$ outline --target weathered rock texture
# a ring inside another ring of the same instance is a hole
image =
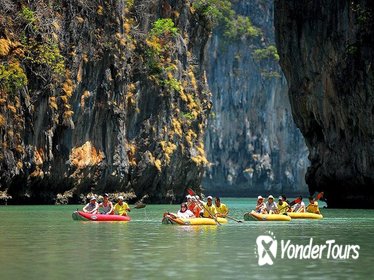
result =
[[[298,1],[285,1],[275,0],[275,24],[280,62],[288,81],[292,112],[297,125],[306,139],[311,163],[306,177],[310,192],[324,191],[330,207],[351,207],[370,208],[374,207],[374,73],[373,69],[374,55],[374,1]]]
[[[203,187],[212,193],[223,195],[254,195],[272,193],[279,193],[294,194],[307,192],[307,187],[305,181],[305,173],[308,165],[307,150],[302,135],[296,127],[292,118],[287,92],[288,88],[284,77],[276,60],[272,57],[261,60],[255,59],[253,54],[256,49],[262,49],[274,43],[273,12],[273,1],[246,1],[237,1],[234,7],[238,14],[249,16],[255,26],[261,29],[263,35],[259,38],[240,37],[234,40],[225,38],[221,29],[216,29],[208,46],[209,52],[207,72],[209,85],[212,92],[212,100],[213,104],[212,113],[207,130],[205,140],[206,153],[212,165],[207,169],[203,183]]]
[[[134,191],[138,198],[148,194],[150,200],[156,202],[181,198],[186,186],[198,188],[206,160],[202,140],[206,117],[210,107],[209,95],[203,68],[204,52],[209,33],[200,22],[205,19],[192,9],[190,1],[154,0],[122,1],[97,0],[93,1],[16,1],[0,0],[0,59],[3,66],[0,81],[0,133],[2,140],[0,155],[0,190],[13,197],[11,203],[50,203],[65,193],[70,202],[77,202],[79,194],[89,192]],[[178,29],[176,33],[172,30],[151,31],[153,23],[160,18],[170,18]]]

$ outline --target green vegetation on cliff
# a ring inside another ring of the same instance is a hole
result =
[[[255,27],[252,23],[249,17],[245,16],[237,15],[233,8],[230,0],[197,0],[193,2],[193,7],[206,17],[207,20],[214,26],[219,26],[223,31],[224,36],[228,39],[238,39],[242,37],[255,37],[261,35],[261,30]]]

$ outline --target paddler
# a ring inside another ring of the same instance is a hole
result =
[[[127,211],[130,212],[131,210],[126,202],[122,201],[124,200],[123,196],[120,196],[116,199],[119,201],[115,204],[114,209],[114,213],[118,215],[127,216]]]
[[[212,200],[213,200],[212,196],[208,196],[207,198],[207,202],[205,203],[204,204],[202,215],[205,218],[212,218],[217,214],[216,207],[213,205]]]
[[[309,198],[309,204],[306,209],[307,212],[311,213],[320,214],[320,211],[318,205],[318,201],[315,201],[313,197],[311,195]]]
[[[284,200],[283,201],[283,196],[279,196],[277,207],[278,207],[279,214],[283,214],[287,213],[287,212],[289,208],[289,207],[288,203]]]
[[[201,202],[199,197],[197,194],[196,196],[192,196],[192,205],[190,209],[198,219],[199,216],[200,218],[200,213],[202,209],[203,202]],[[191,210],[191,209],[193,205],[193,209]]]
[[[186,197],[187,202],[187,206],[189,210],[193,212],[194,206],[195,208],[195,203],[192,199],[192,196],[188,194]]]
[[[97,212],[99,205],[96,201],[96,197],[94,196],[93,195],[90,199],[90,202],[83,208],[83,212],[93,214],[97,214]]]
[[[266,213],[266,207],[264,202],[264,198],[260,195],[257,199],[257,203],[254,211],[257,213],[263,214]]]
[[[109,201],[109,196],[106,192],[103,196],[103,203],[102,201],[99,205],[99,212],[102,214],[108,215],[112,215],[114,212],[113,205],[111,201]]]
[[[186,203],[182,203],[181,206],[180,210],[178,210],[177,214],[178,218],[194,218],[195,216],[192,211],[189,210]]]
[[[269,214],[277,214],[279,213],[277,205],[274,201],[274,198],[271,194],[270,196],[269,194],[268,199],[265,205],[266,209],[266,210],[268,213]]]
[[[223,218],[227,216],[229,212],[229,211],[228,207],[225,204],[221,203],[221,201],[219,197],[215,197],[215,207],[217,212],[216,216],[219,217],[223,217]]]

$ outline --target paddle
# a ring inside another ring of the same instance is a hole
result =
[[[243,223],[243,221],[235,219],[236,218],[231,217],[226,215],[226,218],[233,220],[239,223]]]
[[[291,202],[290,202],[289,206],[292,206],[296,204],[301,202],[302,201],[299,197],[297,198]]]
[[[196,193],[190,188],[188,188],[187,191],[191,196],[195,197],[195,198],[200,205],[209,213],[210,217],[211,217],[215,220],[216,224],[221,225],[218,221],[216,217],[209,211],[210,210],[206,208],[204,204],[200,202],[200,200],[196,198]]]
[[[315,199],[315,201],[317,201],[323,197],[324,196],[324,192],[319,192],[321,193],[318,193]]]
[[[291,202],[289,203],[288,208],[290,208],[294,205],[301,202],[302,201],[299,197],[297,198]]]

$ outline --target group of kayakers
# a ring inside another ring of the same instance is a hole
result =
[[[84,212],[92,214],[96,214],[113,215],[113,214],[126,216],[128,211],[129,213],[131,210],[129,206],[124,200],[123,196],[118,196],[117,198],[117,202],[113,207],[113,203],[109,200],[109,196],[106,192],[103,196],[103,201],[99,204],[95,196],[91,196],[90,198],[90,202],[84,206],[83,211]]]
[[[179,210],[176,215],[179,218],[194,218],[203,217],[207,218],[220,217],[225,217],[228,215],[229,211],[228,207],[225,204],[221,203],[221,199],[219,197],[215,197],[214,205],[213,202],[213,197],[208,195],[206,202],[200,200],[199,196],[195,196],[187,195],[186,198],[187,201],[182,203]],[[172,213],[168,213],[169,215]]]
[[[181,218],[197,218],[201,217],[208,218],[227,217],[229,210],[225,203],[221,203],[220,197],[215,197],[213,205],[213,196],[207,196],[207,202],[202,201],[198,195],[186,195],[186,201],[181,204],[177,214],[169,213],[166,214]],[[290,203],[284,195],[279,196],[278,203],[275,202],[273,196],[269,195],[265,203],[265,198],[260,195],[257,198],[257,202],[254,210],[253,211],[260,214],[287,214],[287,212],[293,212],[302,213],[306,212],[311,213],[320,214],[317,200],[310,196],[308,207],[304,204],[302,196],[300,196]],[[90,202],[84,206],[83,211],[84,212],[92,214],[98,214],[113,215],[113,214],[126,216],[131,210],[128,204],[124,200],[122,196],[117,196],[117,202],[115,205],[109,200],[109,196],[106,192],[103,196],[103,201],[99,204],[95,196],[90,197]]]
[[[275,202],[273,196],[269,195],[266,202],[263,201],[265,200],[262,196],[258,196],[256,206],[254,210],[256,213],[265,214],[285,214],[288,212],[295,212],[302,213],[306,212],[311,213],[320,214],[318,205],[318,201],[311,196],[309,198],[309,204],[307,207],[303,201],[303,199],[301,195],[292,202],[288,201],[285,195],[281,195],[278,199],[278,203]]]

